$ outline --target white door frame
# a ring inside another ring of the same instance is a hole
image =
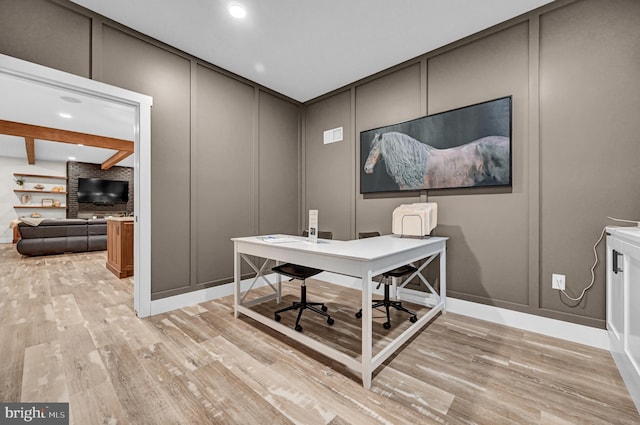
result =
[[[76,93],[80,93],[109,101],[133,106],[135,115],[134,144],[134,209],[135,213],[134,240],[134,308],[138,317],[146,317],[151,315],[151,151],[151,108],[153,101],[151,97],[68,73],[0,54],[0,73],[9,76],[60,89],[65,89]]]

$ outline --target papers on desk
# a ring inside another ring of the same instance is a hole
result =
[[[283,236],[265,236],[260,238],[265,242],[274,243],[298,242],[300,241],[300,239],[291,237]]]

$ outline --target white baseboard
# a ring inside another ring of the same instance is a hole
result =
[[[0,238],[0,244],[8,244],[13,243],[13,239],[11,238]]]
[[[609,350],[609,341],[607,331],[582,325],[486,305],[448,297],[446,305],[446,311],[533,332],[602,349]],[[223,285],[156,300],[151,302],[151,315],[158,314],[227,296],[233,295],[233,283]],[[360,289],[360,279],[327,272],[323,272],[314,278],[353,289]],[[242,287],[245,291],[254,279],[242,280]],[[267,276],[270,282],[274,283],[278,277],[275,273]],[[267,285],[263,281],[258,281],[255,286],[259,287]],[[377,292],[374,287],[374,293],[382,293],[382,288]]]
[[[606,330],[586,326],[506,309],[453,298],[447,296],[446,311],[516,328],[533,332],[602,349],[609,350],[609,338]],[[317,275],[319,279],[335,284],[355,289],[360,289],[360,279],[335,274],[327,272]]]
[[[228,283],[222,285],[195,291],[151,301],[151,308],[150,315],[154,315],[159,314],[205,302],[231,295],[233,295],[233,283]],[[241,286],[243,291],[247,290],[253,281],[253,278],[241,281]],[[278,276],[274,273],[266,276],[270,283],[275,283]],[[255,288],[266,286],[263,280],[259,280],[254,286]]]
[[[453,298],[447,296],[446,311],[487,321],[537,333],[602,349],[609,350],[609,341],[607,331],[605,330],[525,313]]]

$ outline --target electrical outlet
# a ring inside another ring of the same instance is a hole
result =
[[[565,275],[559,274],[552,274],[552,289],[565,290]]]

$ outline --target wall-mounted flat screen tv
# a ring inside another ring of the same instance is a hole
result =
[[[360,183],[361,193],[463,188],[495,186],[512,186],[511,134],[512,130],[512,97],[508,96],[396,124],[360,132]]]
[[[128,181],[110,180],[95,178],[78,178],[78,202],[83,203],[107,204],[128,203],[129,194]]]

